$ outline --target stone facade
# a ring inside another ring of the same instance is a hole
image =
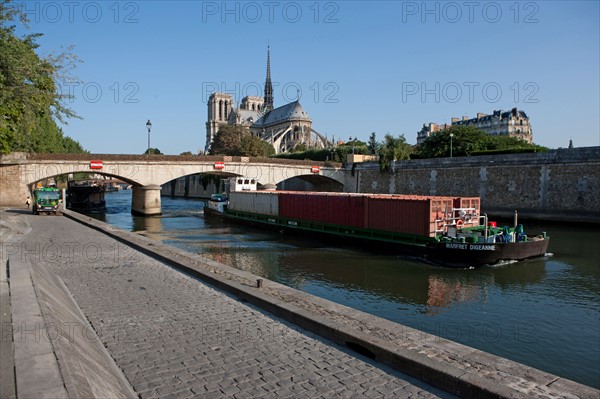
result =
[[[517,209],[522,213],[551,219],[566,220],[577,220],[584,219],[600,221],[600,147],[555,150],[545,153],[522,154],[401,161],[394,163],[393,173],[380,173],[378,164],[371,163],[357,164],[354,172],[358,177],[358,192],[454,196],[480,196],[484,211],[493,211],[507,214]]]
[[[466,115],[461,118],[452,118],[450,125],[446,124],[436,124],[434,123],[424,124],[422,129],[417,134],[417,144],[421,143],[433,133],[450,128],[452,126],[473,126],[491,135],[506,135],[519,138],[529,143],[532,143],[533,137],[532,129],[527,115],[522,111],[514,108],[510,111],[504,112],[497,110],[490,115],[482,113],[478,113],[476,118],[469,119]]]

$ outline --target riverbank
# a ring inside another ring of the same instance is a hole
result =
[[[257,276],[221,265],[173,248],[164,246],[139,235],[125,232],[84,216],[67,212],[68,216],[168,264],[205,281],[248,302],[258,305],[291,323],[299,325],[313,334],[327,338],[341,345],[419,378],[443,389],[465,397],[487,395],[506,397],[511,396],[540,396],[553,394],[569,397],[593,397],[599,395],[597,390],[477,350],[342,306],[264,279],[262,288],[256,288]]]

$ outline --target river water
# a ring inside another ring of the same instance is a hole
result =
[[[348,248],[341,248],[322,242],[227,223],[204,219],[201,200],[162,197],[163,214],[158,217],[135,217],[130,214],[131,191],[106,193],[107,213],[96,217],[125,230],[137,232],[159,241],[342,304],[562,376],[600,389],[600,228],[577,225],[525,223],[525,231],[535,233],[546,231],[551,237],[549,250],[553,255],[544,258],[506,265],[472,270],[456,270],[432,266],[413,260]]]

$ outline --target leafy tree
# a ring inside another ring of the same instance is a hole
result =
[[[306,144],[302,143],[298,143],[292,148],[290,152],[306,152],[309,148]]]
[[[163,155],[161,151],[157,148],[149,148],[142,154],[145,155],[149,155],[147,154],[154,155]]]
[[[413,148],[407,143],[404,135],[403,134],[397,137],[392,136],[389,132],[384,137],[384,139],[380,146],[379,153],[380,170],[383,171],[389,170],[393,161],[409,159]]]
[[[232,156],[241,155],[241,139],[245,134],[249,134],[245,128],[241,126],[220,125],[219,130],[213,139],[210,149],[210,155],[228,155]]]
[[[186,155],[192,155],[194,154],[190,151],[186,151],[179,154],[183,156]]]
[[[257,157],[268,157],[274,154],[275,150],[272,145],[251,134],[246,134],[241,138],[240,151],[240,155],[244,156]]]
[[[380,145],[380,144],[376,139],[376,133],[372,132],[369,138],[367,145],[368,150],[370,155],[377,155],[379,151]]]
[[[496,152],[527,149],[534,150],[541,150],[545,148],[532,144],[530,144],[518,138],[505,135],[490,135],[472,126],[461,126],[459,125],[434,133],[418,146],[416,155],[420,158],[426,158],[449,157],[451,144],[452,144],[452,156],[469,156],[474,154]]]
[[[0,153],[7,153],[12,151],[45,152],[62,152],[68,150],[72,152],[84,152],[83,148],[75,141],[64,136],[62,130],[57,126],[55,119],[64,123],[67,118],[78,117],[73,111],[66,107],[64,100],[69,97],[59,93],[57,81],[68,78],[68,73],[77,61],[76,57],[69,52],[53,56],[40,57],[35,50],[40,46],[35,42],[42,34],[31,34],[18,37],[15,32],[15,25],[11,25],[16,18],[28,29],[27,19],[20,9],[11,5],[11,0],[0,0]]]
[[[255,136],[251,135],[247,129],[241,126],[220,125],[218,132],[213,139],[210,150],[211,155],[247,156],[266,157],[276,153],[272,145]]]

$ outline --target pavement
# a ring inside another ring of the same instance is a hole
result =
[[[336,304],[265,279],[261,288],[256,287],[257,276],[221,265],[77,214],[66,212],[68,217],[38,216],[8,211],[1,216],[2,226],[12,232],[2,237],[3,257],[10,259],[8,280],[12,312],[12,332],[15,357],[17,397],[39,397],[22,395],[21,387],[34,383],[56,387],[57,393],[47,397],[294,397],[533,397],[598,398],[599,391],[556,376]],[[55,356],[55,363],[48,357],[44,371],[50,370],[55,375],[46,375],[34,367],[26,370],[18,365],[28,360],[26,354],[37,360],[37,352],[19,350],[20,340],[30,346],[40,345],[40,357],[50,353],[35,339],[21,339],[15,320],[44,327]],[[10,370],[10,361],[3,350],[0,371]],[[5,307],[4,276],[1,306]],[[58,392],[61,380],[65,392]],[[3,346],[7,335],[3,329]]]

